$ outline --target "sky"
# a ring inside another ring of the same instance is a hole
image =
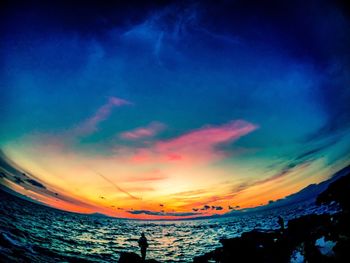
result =
[[[32,199],[60,209],[85,213],[99,212],[117,217],[147,219],[174,219],[213,215],[266,204],[292,194],[311,184],[326,180],[336,171],[350,164],[350,103],[350,59],[350,13],[345,1],[277,1],[237,0],[233,1],[127,1],[85,2],[75,1],[6,1],[1,4],[0,83],[0,158],[1,170],[0,183]]]

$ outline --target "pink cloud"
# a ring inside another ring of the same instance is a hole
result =
[[[132,103],[128,101],[115,97],[110,97],[107,102],[96,111],[95,114],[79,125],[74,130],[74,134],[79,135],[87,135],[92,133],[96,131],[97,129],[98,124],[106,119],[107,119],[114,107],[119,107],[127,105],[131,105]]]
[[[164,130],[165,126],[164,124],[157,122],[153,122],[148,125],[149,126],[144,127],[140,127],[133,130],[121,133],[120,136],[123,139],[131,140],[135,140],[148,137],[152,137],[156,135],[163,130]]]
[[[158,141],[148,148],[139,148],[132,156],[130,161],[139,163],[156,162],[162,162],[166,161],[171,162],[177,162],[175,161],[194,163],[192,162],[207,161],[215,161],[228,155],[216,147],[221,144],[230,143],[251,132],[258,128],[257,126],[245,121],[239,120],[237,121],[232,121],[226,124],[219,126],[209,126],[189,132],[173,139],[162,141]]]
[[[157,169],[144,173],[143,173],[138,176],[130,176],[124,181],[129,182],[142,182],[144,183],[158,181],[164,180],[168,178],[168,176]]]
[[[130,160],[131,162],[136,163],[146,163],[150,161],[155,159],[151,149],[141,148],[140,148],[136,150],[136,151],[132,156]]]

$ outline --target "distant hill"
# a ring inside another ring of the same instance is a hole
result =
[[[111,216],[105,215],[106,214],[96,212],[96,213],[87,214],[94,217],[101,217],[106,218]],[[114,216],[113,218],[115,218]]]

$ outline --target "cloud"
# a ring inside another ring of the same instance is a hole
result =
[[[194,208],[191,210],[195,211],[202,210],[200,211],[213,210],[223,210],[223,207],[221,206],[217,206],[211,205],[213,206],[205,205],[201,208]]]
[[[115,97],[110,97],[107,102],[96,111],[95,114],[80,124],[73,130],[73,134],[77,136],[83,136],[88,135],[96,131],[98,128],[99,123],[107,119],[113,109],[113,108],[127,105],[131,105],[132,103],[126,100]]]
[[[229,201],[237,194],[233,193],[221,193],[221,195],[213,195],[213,196],[197,198],[198,201],[192,202],[194,201],[192,201],[190,205],[193,207],[204,206],[200,209],[203,210],[207,210],[211,207],[208,205],[207,204],[216,202],[221,201]],[[191,199],[193,200],[195,199]]]
[[[210,208],[210,206],[209,205],[205,205],[199,210],[206,211],[204,210],[209,210]]]
[[[200,162],[208,162],[218,160],[226,156],[228,154],[218,148],[219,145],[232,142],[249,133],[257,129],[257,126],[251,123],[241,120],[237,120],[218,126],[207,126],[187,133],[172,139],[154,142],[156,143],[148,148],[141,148],[137,149],[135,154],[131,157],[131,161],[139,163],[146,162],[173,162],[178,161],[191,163]]]
[[[14,179],[15,179],[15,183],[20,184],[26,183],[20,178],[21,177],[15,176]]]
[[[327,149],[335,145],[338,138],[334,139],[334,137],[327,142],[321,145],[312,147],[308,150],[302,152],[294,159],[293,163],[297,164],[300,163],[307,161],[313,160],[317,158],[320,154],[321,153]]]
[[[41,183],[33,179],[27,179],[27,183],[28,182],[34,186],[45,189],[47,188]]]
[[[171,140],[160,142],[157,144],[157,148],[161,151],[167,152],[184,152],[191,151],[194,149],[199,149],[203,151],[212,151],[214,147],[221,143],[229,142],[239,138],[244,135],[256,129],[256,126],[250,123],[243,121],[233,121],[226,124],[219,126],[210,126],[199,129],[188,133]]]
[[[46,200],[55,200],[62,201],[67,204],[69,204],[83,208],[95,210],[100,208],[94,205],[83,201],[71,196],[61,193],[54,192],[50,190],[44,185],[35,179],[31,178],[33,175],[27,172],[25,174],[23,169],[6,156],[6,155],[0,148],[0,168],[4,170],[7,174],[6,179],[11,182],[21,185],[25,190],[21,194],[27,195],[35,199],[32,194],[35,194],[35,197],[39,197],[39,201],[47,204],[51,204]],[[5,187],[10,187],[5,183]]]
[[[125,194],[131,198],[132,199],[137,200],[141,200],[141,198],[135,196],[130,193],[119,186],[108,178],[102,174],[95,171],[94,171],[96,175],[97,175],[103,179],[111,185],[117,190]]]
[[[234,188],[233,193],[235,195],[251,187],[260,185],[280,179],[287,176],[292,172],[297,169],[302,169],[310,165],[311,161],[306,161],[302,163],[297,163],[291,162],[283,167],[279,172],[267,178],[259,180],[251,181],[249,181],[242,183]]]
[[[177,192],[171,195],[172,196],[177,197],[179,196],[189,198],[199,197],[208,193],[208,190],[206,189],[196,189],[198,190],[194,190],[179,192]]]
[[[131,210],[126,212],[137,215],[142,214],[148,215],[161,216],[190,216],[199,215],[202,213],[188,212],[161,212],[145,210]]]
[[[126,179],[125,177],[125,182],[146,182],[159,181],[164,180],[168,178],[168,176],[157,169],[151,171],[150,172],[142,173],[138,176],[128,176]]]
[[[164,130],[165,126],[164,124],[157,122],[153,122],[148,125],[149,126],[141,127],[137,128],[131,131],[124,132],[120,134],[120,136],[122,139],[131,140],[136,140],[145,138],[150,137],[152,137],[156,135],[163,130]]]
[[[235,210],[240,208],[241,207],[237,205],[235,206],[230,206],[229,204],[228,209],[231,210]]]

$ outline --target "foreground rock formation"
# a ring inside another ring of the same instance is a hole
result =
[[[158,263],[160,262],[153,259],[146,259],[144,262],[141,257],[135,253],[131,252],[122,252],[120,255],[119,263]]]
[[[336,202],[340,205],[342,211],[332,215],[328,214],[303,216],[289,221],[287,230],[277,230],[264,232],[254,231],[244,233],[241,237],[220,240],[222,247],[216,249],[201,256],[194,258],[194,263],[214,262],[267,262],[271,263],[276,262],[313,262],[317,263],[328,262],[350,262],[350,191],[350,173],[331,184],[326,191],[319,195],[317,199],[317,204],[328,204]]]

